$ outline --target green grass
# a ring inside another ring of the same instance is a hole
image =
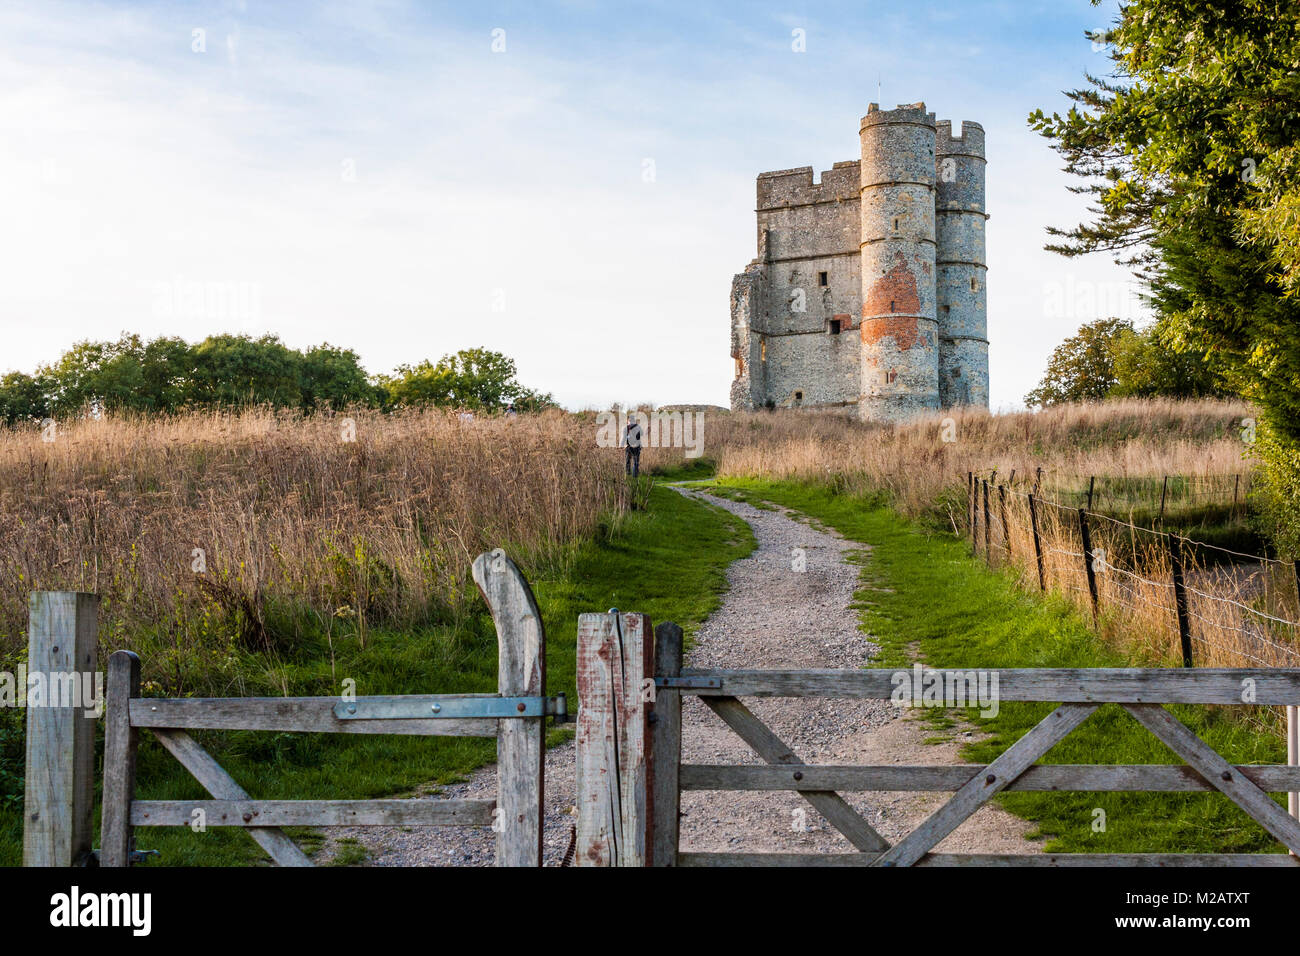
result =
[[[854,596],[864,627],[883,648],[876,666],[910,665],[912,652],[933,667],[1091,667],[1151,665],[1102,646],[1086,621],[1066,602],[1024,593],[1004,574],[991,572],[971,556],[962,540],[903,520],[883,504],[798,484],[728,481],[729,495],[764,499],[804,512],[855,541],[873,546],[863,563],[863,588]],[[1035,823],[1047,850],[1055,852],[1276,852],[1282,847],[1221,794],[1016,793],[998,797],[1007,809]],[[1178,763],[1178,759],[1117,706],[1105,705],[1047,755],[1045,763]],[[1240,717],[1250,708],[1173,707],[1175,714],[1233,763],[1285,763],[1284,745],[1276,736],[1248,727]],[[963,750],[970,761],[989,762],[1040,720],[1053,705],[1003,703],[999,715],[984,721],[972,710],[964,716],[992,736]],[[1093,832],[1094,809],[1105,811],[1106,832]],[[927,714],[933,726],[944,726],[940,713]]]
[[[690,634],[721,601],[727,565],[752,551],[755,542],[747,525],[724,510],[687,499],[666,487],[655,487],[646,510],[633,513],[579,549],[563,576],[531,581],[547,629],[548,694],[565,693],[575,702],[575,639],[578,614],[612,608],[648,613],[654,621],[675,620]],[[250,794],[261,799],[361,799],[402,794],[424,784],[456,782],[495,757],[495,741],[481,739],[239,732],[198,734],[199,739]],[[495,633],[485,607],[463,621],[420,630],[370,631],[364,651],[349,637],[333,636],[333,668],[327,642],[319,635],[308,638],[292,661],[261,661],[250,655],[246,667],[270,669],[291,693],[332,694],[344,678],[355,678],[357,694],[493,692],[496,688],[497,655]],[[147,865],[246,865],[265,861],[265,855],[245,833],[221,827],[196,834],[184,828],[137,829],[137,848],[161,851]],[[144,731],[139,759],[137,796],[141,799],[203,799],[207,793]],[[12,801],[0,811],[0,866],[21,863],[21,804]],[[344,847],[344,862],[356,862],[363,855],[360,847]],[[291,831],[310,848],[320,842],[309,831]],[[572,733],[559,728],[548,735],[552,745]]]

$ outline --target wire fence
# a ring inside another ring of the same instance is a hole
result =
[[[1054,502],[1091,511],[1127,514],[1153,514],[1157,520],[1193,509],[1220,508],[1232,514],[1243,514],[1247,499],[1253,487],[1253,474],[1249,472],[1215,475],[1089,476],[1083,481],[1076,474],[1036,468],[1006,473],[1001,482],[1011,489],[1032,485],[1034,493]],[[996,485],[999,472],[993,470],[987,478]]]
[[[1091,614],[1099,629],[1119,625],[1128,641],[1146,642],[1148,652],[1162,658],[1181,658],[1185,666],[1300,666],[1300,562],[1242,552],[1128,521],[1097,509],[1099,482],[1093,478],[1083,504],[1055,499],[1044,490],[1043,475],[1036,471],[1028,476],[1009,474],[999,483],[996,471],[985,477],[968,472],[967,530],[973,549],[991,565],[1017,568],[1026,582],[1035,578],[1040,590],[1060,592]],[[1218,476],[1219,494],[1230,508],[1240,505],[1249,476]],[[1177,486],[1181,501],[1198,500],[1185,490],[1193,485],[1181,477],[1160,479],[1168,506],[1170,484]],[[1133,479],[1124,479],[1130,488],[1141,485]]]

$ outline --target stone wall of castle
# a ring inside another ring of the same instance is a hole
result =
[[[966,122],[963,137],[952,138],[950,122],[937,123],[922,104],[881,112],[873,103],[861,126],[862,160],[838,162],[815,183],[811,166],[764,173],[758,176],[756,214],[758,256],[733,281],[731,299],[731,352],[736,368],[730,396],[734,410],[766,407],[857,408],[861,418],[896,421],[923,410],[956,404],[987,404],[987,347],[984,302],[983,129]]]

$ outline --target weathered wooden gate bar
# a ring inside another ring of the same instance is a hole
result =
[[[906,791],[911,792],[954,791],[988,770],[982,765],[964,764],[960,765],[887,765],[871,766],[799,765],[797,769],[775,766],[723,765],[681,765],[679,775],[682,791]],[[1013,791],[1040,792],[1199,792],[1217,789],[1188,765],[1080,765],[1033,765],[1005,789]],[[1300,789],[1300,766],[1268,765],[1237,765],[1232,769],[1264,791],[1278,793]]]
[[[1155,703],[1180,703],[1241,705],[1248,689],[1251,705],[1300,705],[1300,668],[1202,668],[1193,670],[1148,668],[968,669],[924,669],[924,675],[936,674],[941,687],[966,687],[973,707],[977,676],[991,685],[993,675],[997,675],[997,698],[1001,701]],[[914,673],[907,669],[724,670],[683,668],[680,676],[716,678],[721,682],[718,688],[681,687],[681,694],[706,696],[823,697],[890,699],[898,685],[894,675]]]
[[[235,730],[259,730],[289,732],[417,735],[494,737],[497,733],[497,718],[405,719],[345,720],[337,716],[333,710],[341,698],[333,696],[302,698],[136,698],[130,702],[131,725],[146,728]]]
[[[195,820],[194,811],[201,811],[206,825],[240,827],[449,825],[484,826],[493,824],[494,799],[453,800],[449,799],[304,800],[268,800],[198,800],[132,801],[129,820],[133,826],[190,826]]]

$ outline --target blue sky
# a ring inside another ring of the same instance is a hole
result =
[[[215,331],[274,332],[296,347],[324,341],[355,349],[371,372],[480,344],[515,357],[523,381],[576,408],[625,401],[726,403],[730,378],[728,296],[731,278],[754,256],[754,178],[763,170],[812,165],[819,171],[858,154],[858,120],[878,97],[886,107],[922,100],[942,119],[981,121],[987,131],[990,361],[993,406],[1012,407],[1037,382],[1051,348],[1083,322],[1107,313],[1141,316],[1128,275],[1104,258],[1068,261],[1042,251],[1045,224],[1073,224],[1083,210],[1055,153],[1024,124],[1032,108],[1065,108],[1062,93],[1108,63],[1083,34],[1110,21],[1115,5],[1059,0],[1049,3],[770,4],[94,3],[20,2],[0,6],[0,320],[0,371],[32,369],[82,338],[115,338],[122,330],[198,338]],[[794,30],[804,30],[806,51],[791,49]]]

